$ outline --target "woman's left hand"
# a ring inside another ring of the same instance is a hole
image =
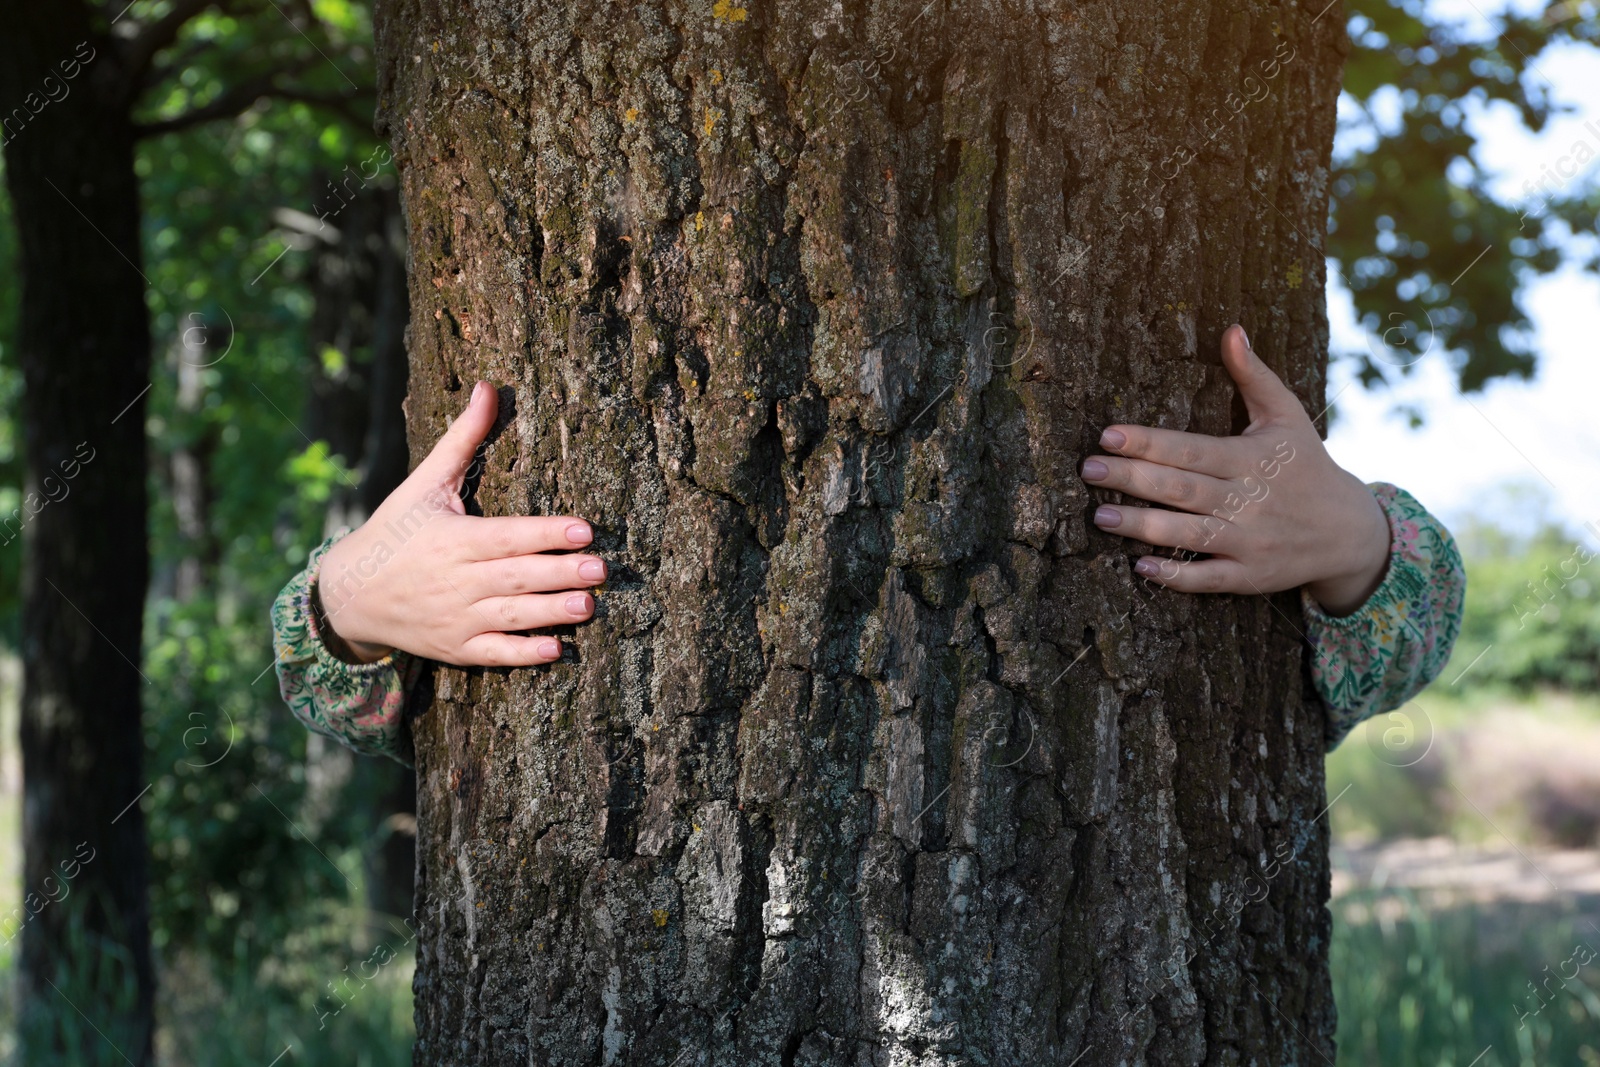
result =
[[[1367,486],[1333,462],[1299,400],[1253,352],[1243,329],[1235,325],[1222,338],[1222,361],[1241,391],[1252,421],[1241,436],[1222,438],[1141,426],[1117,425],[1105,428],[1100,445],[1113,455],[1087,458],[1081,471],[1085,483],[1119,491],[1175,510],[1103,504],[1093,518],[1101,529],[1152,544],[1209,554],[1211,559],[1184,561],[1147,554],[1136,563],[1136,573],[1182,592],[1267,594],[1304,585],[1330,615],[1353,613],[1380,584],[1387,567],[1391,534],[1386,516]]]

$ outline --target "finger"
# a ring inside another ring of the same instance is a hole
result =
[[[1097,486],[1118,490],[1145,500],[1177,507],[1204,515],[1219,507],[1233,489],[1229,483],[1207,476],[1156,463],[1112,457],[1092,457],[1084,461],[1082,474],[1085,481]]]
[[[1100,446],[1117,456],[1147,460],[1164,466],[1220,478],[1231,477],[1248,466],[1248,458],[1239,449],[1236,438],[1219,438],[1206,435],[1135,425],[1117,424],[1106,428],[1101,437]]]
[[[599,584],[606,579],[608,570],[604,561],[589,554],[558,554],[540,553],[479,562],[468,565],[464,583],[467,593],[477,597],[499,596],[581,589]]]
[[[1179,592],[1200,593],[1245,593],[1253,591],[1243,564],[1233,559],[1217,558],[1184,562],[1168,558],[1147,556],[1140,559],[1135,567],[1136,573],[1156,583]]]
[[[536,553],[577,549],[593,541],[593,530],[584,519],[568,516],[533,516],[476,518],[463,528],[462,547],[469,560],[493,560]]]
[[[1239,389],[1253,424],[1305,413],[1297,397],[1267,365],[1254,353],[1244,329],[1236,324],[1224,333],[1221,346],[1223,363]]]
[[[1200,552],[1225,552],[1232,545],[1237,529],[1234,525],[1214,515],[1200,515],[1129,506],[1101,505],[1095,510],[1094,523],[1103,530],[1151,544]]]
[[[432,485],[448,485],[457,489],[471,470],[476,451],[494,425],[498,408],[498,393],[487,381],[480,381],[474,388],[467,407],[450,425],[413,476],[420,476]]]
[[[462,666],[516,667],[547,664],[560,658],[562,649],[561,642],[555,638],[547,636],[528,637],[502,633],[489,632],[475,636],[462,644],[455,663]]]
[[[474,604],[476,620],[488,631],[526,631],[574,623],[589,618],[593,613],[594,599],[588,592],[570,592],[491,597],[480,600]]]

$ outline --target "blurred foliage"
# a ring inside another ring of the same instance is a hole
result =
[[[1498,35],[1489,40],[1441,19],[1419,0],[1354,0],[1348,6],[1352,49],[1346,64],[1340,138],[1356,146],[1336,155],[1329,255],[1336,261],[1369,337],[1368,351],[1353,354],[1369,387],[1410,368],[1431,351],[1450,352],[1463,390],[1475,390],[1499,375],[1532,376],[1535,364],[1530,325],[1518,292],[1529,276],[1554,270],[1566,251],[1578,252],[1572,234],[1593,234],[1600,188],[1581,176],[1526,190],[1526,199],[1509,203],[1490,190],[1491,174],[1478,162],[1470,119],[1492,107],[1512,107],[1528,130],[1541,131],[1555,106],[1539,62],[1549,48],[1600,43],[1600,5],[1593,1],[1552,3],[1533,17],[1497,13]],[[1592,136],[1589,151],[1600,152],[1600,136]]]
[[[92,934],[76,916],[67,923],[67,948],[64,957],[52,960],[50,979],[64,999],[77,1003],[108,1003],[120,1006],[122,1010],[106,1012],[99,1025],[89,1022],[79,1015],[53,1010],[53,1005],[41,1005],[45,1010],[23,1010],[8,1002],[7,1010],[17,1010],[18,1018],[9,1021],[8,1038],[25,1048],[57,1047],[60,1051],[59,1063],[80,1067],[111,1067],[115,1064],[131,1062],[122,1050],[139,1048],[144,1034],[129,1026],[138,997],[132,958],[121,942]],[[75,909],[82,903],[82,898],[68,895],[56,906]],[[16,1055],[16,1048],[6,1047],[7,1063]]]
[[[264,969],[249,959],[215,958],[191,952],[168,953],[163,963],[158,1013],[163,1023],[155,1038],[157,1061],[167,1067],[261,1067],[274,1062],[312,1067],[408,1067],[412,1060],[411,978],[414,968],[411,928],[396,922],[372,948],[352,947],[347,931],[361,919],[349,909],[333,909],[324,921],[288,935],[277,945],[274,960]],[[0,998],[0,1064],[17,1063],[22,1044],[44,1045],[52,1035],[60,1052],[51,1062],[76,1067],[124,1067],[141,1036],[121,1029],[131,1012],[109,1013],[94,1023],[73,1012],[42,1011],[20,1015],[12,998]],[[109,999],[131,1004],[137,997],[131,962],[121,944],[87,934],[80,923],[71,921],[66,955],[54,963],[52,979],[64,1000],[79,1004]],[[77,899],[69,896],[59,906],[72,907]]]
[[[363,981],[348,978],[343,969],[359,970],[367,956],[343,952],[297,952],[291,943],[264,992],[246,965],[216,967],[214,960],[183,960],[163,973],[162,1005],[166,1040],[161,1063],[175,1067],[269,1067],[273,1056],[288,1050],[278,1067],[411,1067],[413,1036],[411,980],[414,966],[409,950]],[[343,1007],[327,989],[344,994]]]
[[[254,972],[294,930],[322,914],[328,902],[357,899],[363,827],[371,828],[372,808],[315,793],[308,782],[307,732],[287,714],[277,693],[267,612],[274,595],[322,535],[327,501],[336,482],[354,482],[346,466],[302,433],[311,382],[323,375],[305,328],[315,304],[306,279],[308,238],[273,221],[286,207],[313,217],[326,176],[369,156],[377,141],[338,111],[300,101],[262,99],[235,118],[147,138],[136,160],[144,197],[150,308],[157,355],[147,428],[152,451],[152,590],[146,619],[146,672],[153,682],[146,706],[147,772],[154,783],[146,806],[151,840],[153,942],[160,953],[194,948]],[[340,59],[354,76],[369,68],[366,9],[343,3],[317,3],[309,41],[272,5],[239,4],[194,18],[169,51],[167,79],[150,92],[152,118],[203,107],[276,67],[334,83]],[[182,528],[168,471],[179,449],[205,457],[204,534]],[[199,592],[179,599],[175,572],[195,555],[213,561]]]
[[[1578,848],[1600,848],[1600,698],[1589,691],[1514,692],[1494,686],[1448,683],[1467,661],[1458,661],[1458,667],[1399,710],[1374,717],[1356,729],[1326,758],[1327,796],[1337,799],[1329,811],[1334,839],[1353,843],[1435,837],[1499,847],[1506,844]]]
[[[316,301],[311,281],[319,215],[335,217],[342,205],[328,178],[373,157],[370,26],[367,7],[335,0],[279,4],[243,1],[201,10],[160,53],[135,117],[149,129],[138,152],[154,360],[147,424],[150,458],[152,583],[146,613],[145,771],[152,785],[143,802],[150,841],[152,942],[163,966],[163,1013],[174,1063],[265,1063],[290,1040],[296,1063],[395,1064],[411,1060],[408,967],[396,962],[351,1009],[327,1016],[327,995],[379,937],[404,928],[365,911],[364,859],[377,845],[376,766],[314,738],[288,713],[277,692],[267,611],[275,595],[323,535],[330,499],[357,481],[350,463],[304,433],[315,387],[370,356],[345,352],[346,365],[326,369],[307,332]],[[13,351],[19,287],[0,283],[0,505],[9,512],[22,478],[14,418],[20,390]],[[0,638],[15,647],[21,539],[0,548]],[[202,464],[201,529],[181,518],[173,462],[180,453]],[[150,26],[177,6],[170,0],[136,0],[119,26]],[[5,205],[0,202],[0,278],[15,278],[16,246]],[[196,125],[183,117],[214,113],[223,117]],[[199,559],[201,581],[179,579]]]
[[[1600,681],[1600,547],[1600,530],[1574,532],[1550,523],[1527,535],[1514,535],[1482,519],[1471,519],[1457,533],[1468,567],[1469,580],[1461,635],[1447,672],[1452,679],[1464,671],[1474,686],[1499,686],[1525,693],[1539,687],[1593,692]]]
[[[1532,1067],[1547,1064],[1600,1066],[1600,942],[1592,921],[1564,909],[1508,901],[1449,909],[1428,908],[1406,891],[1359,890],[1333,901],[1336,918],[1330,952],[1339,1018],[1337,1037],[1339,1064],[1392,1067],[1426,1064],[1460,1067]]]

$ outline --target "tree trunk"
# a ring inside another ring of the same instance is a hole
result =
[[[4,121],[6,170],[21,246],[22,280],[19,357],[25,383],[21,413],[27,469],[24,505],[6,532],[20,525],[25,551],[22,616],[24,678],[20,732],[24,771],[24,909],[33,914],[21,928],[20,974],[23,1040],[49,1045],[78,1063],[146,1062],[150,1053],[153,986],[147,931],[146,861],[142,815],[141,628],[147,580],[145,394],[149,382],[150,346],[139,237],[140,212],[125,84],[109,41],[91,32],[89,10],[80,2],[7,6],[7,29],[0,37],[0,121]],[[58,1062],[57,1056],[36,1045],[24,1057],[28,1063]]]
[[[213,463],[220,444],[220,428],[200,418],[210,386],[206,370],[214,361],[214,353],[228,351],[232,332],[204,322],[200,315],[191,314],[178,338],[170,346],[167,369],[177,381],[175,408],[185,425],[200,427],[175,438],[166,467],[166,490],[172,506],[181,551],[170,578],[172,596],[184,604],[215,590],[216,574],[221,562],[221,546],[213,530]],[[158,573],[154,585],[158,590],[165,584]]]
[[[439,669],[432,706],[414,724],[419,774],[418,1064],[1312,1064],[1333,1057],[1322,714],[1305,669],[1297,598],[1181,597],[1132,578],[1139,547],[1095,530],[1077,466],[1112,421],[1230,434],[1246,420],[1217,354],[1220,331],[1237,320],[1314,413],[1324,406],[1326,182],[1344,37],[1341,12],[1192,0],[1151,7],[696,2],[569,5],[394,0],[379,6],[380,126],[394,141],[411,234],[411,458],[422,457],[482,375],[499,385],[503,412],[475,498],[485,514],[571,513],[590,517],[614,575],[560,665],[519,671]]]

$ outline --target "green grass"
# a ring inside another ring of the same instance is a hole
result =
[[[1339,1015],[1339,1063],[1367,1067],[1600,1067],[1600,934],[1569,909],[1511,903],[1430,911],[1404,891],[1362,891],[1336,901],[1332,964]],[[1573,951],[1581,944],[1597,951],[1587,964]],[[1537,1001],[1529,985],[1543,986]]]
[[[353,972],[365,953],[348,960],[326,960],[319,968],[301,964],[292,989],[281,985],[265,996],[259,986],[240,971],[219,981],[203,961],[193,961],[185,974],[175,967],[164,974],[162,1029],[157,1043],[162,1067],[247,1067],[265,1067],[288,1048],[278,1067],[409,1067],[412,1061],[413,1027],[411,986],[412,960],[408,952],[379,969],[370,982],[339,984],[347,964]],[[345,1005],[317,993],[330,983],[345,993]]]
[[[328,951],[330,930],[308,932],[301,945],[289,943],[266,965],[204,958],[191,952],[163,962],[158,998],[157,1062],[166,1067],[261,1067],[276,1062],[283,1067],[405,1067],[412,1062],[412,953],[397,935],[381,954],[372,946],[355,946],[352,924],[342,924],[346,948]],[[117,1022],[127,1017],[135,996],[129,968],[117,947],[91,943],[84,937],[52,977],[59,989],[27,1023],[19,1025],[14,991],[6,998],[0,1024],[0,1065],[48,1063],[62,1067],[113,1067],[126,1062],[139,1038]],[[49,1054],[29,1051],[45,1048],[60,1049]]]

